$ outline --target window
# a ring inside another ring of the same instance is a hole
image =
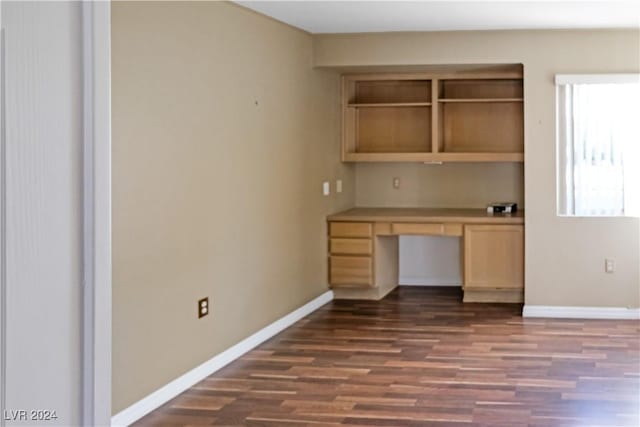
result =
[[[637,216],[640,210],[640,75],[556,75],[558,111],[558,214],[574,216]]]

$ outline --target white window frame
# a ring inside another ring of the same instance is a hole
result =
[[[629,211],[625,209],[624,213],[620,215],[586,215],[567,213],[566,198],[566,182],[564,174],[565,170],[566,158],[565,148],[562,142],[562,137],[561,132],[564,132],[566,128],[565,121],[565,115],[560,111],[562,104],[560,99],[561,85],[584,84],[640,84],[640,73],[617,73],[615,74],[559,74],[555,75],[556,94],[556,215],[564,217],[578,217],[601,218],[613,217],[617,218],[622,217],[638,217],[640,212],[636,211]]]

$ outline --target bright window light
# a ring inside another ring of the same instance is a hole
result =
[[[639,216],[640,212],[640,75],[557,75],[556,79],[558,108],[558,214],[570,216]]]

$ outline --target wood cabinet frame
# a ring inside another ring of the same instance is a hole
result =
[[[524,121],[523,74],[521,66],[514,66],[514,71],[437,73],[388,73],[348,74],[342,76],[342,144],[341,157],[343,162],[421,162],[430,163],[453,162],[524,162]],[[380,86],[379,94],[375,94],[375,82]],[[398,91],[392,91],[394,84]]]

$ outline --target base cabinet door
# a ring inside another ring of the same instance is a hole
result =
[[[523,289],[524,281],[524,225],[466,225],[464,229],[464,284],[465,290],[512,290]]]

